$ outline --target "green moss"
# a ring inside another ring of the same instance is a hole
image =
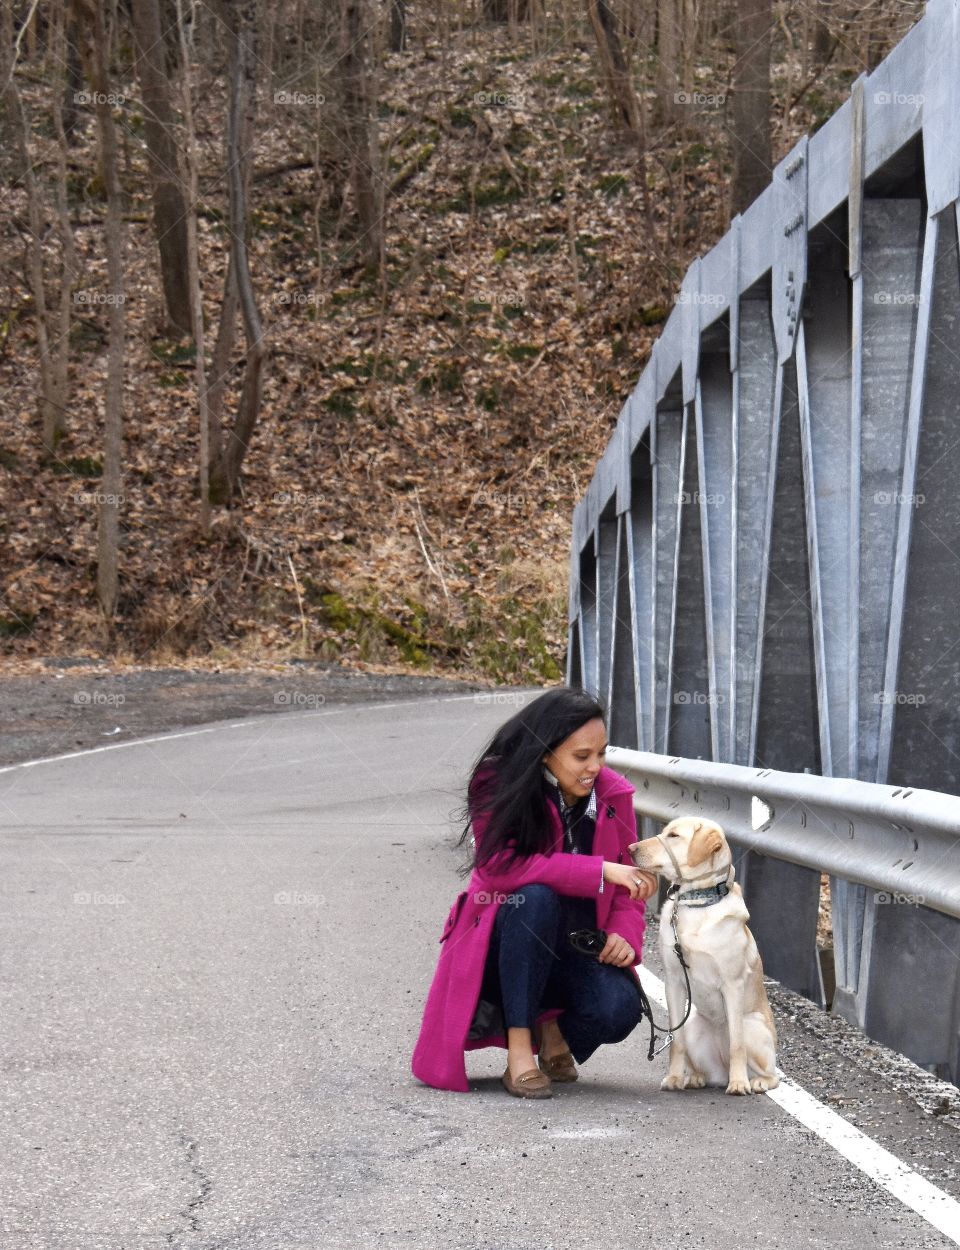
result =
[[[356,410],[355,393],[352,389],[339,388],[335,390],[322,401],[325,408],[339,416],[353,416]]]
[[[480,596],[470,596],[466,604],[466,624],[450,631],[451,638],[470,660],[471,665],[498,682],[518,684],[531,679],[557,680],[562,678],[563,672],[549,640],[549,631],[562,638],[566,605],[565,595],[524,605],[513,596],[493,605]]]
[[[468,110],[457,107],[451,107],[448,114],[451,124],[456,128],[463,128],[472,127],[474,123],[472,115]]]
[[[520,200],[522,192],[505,169],[498,169],[491,174],[481,175],[473,189],[472,201],[468,177],[463,176],[461,194],[451,200],[443,202],[438,206],[438,212],[471,212],[471,205],[478,211],[492,206],[509,204]]]
[[[543,350],[541,346],[534,344],[528,344],[522,343],[508,345],[505,349],[505,353],[511,360],[520,361],[531,359],[539,355]]]
[[[196,345],[192,342],[177,342],[169,340],[156,340],[150,344],[150,351],[154,358],[166,364],[182,363],[195,360],[196,354]]]
[[[429,394],[437,391],[448,394],[456,393],[462,390],[464,381],[462,366],[455,362],[441,361],[436,368],[420,377],[417,383],[417,390],[423,394]]]
[[[608,198],[621,193],[626,189],[626,179],[624,175],[620,174],[602,175],[594,185],[594,189],[599,190]]]
[[[502,390],[500,383],[495,381],[488,386],[483,386],[479,388],[476,394],[477,403],[483,408],[488,411],[496,411],[500,403]]]
[[[36,619],[36,613],[27,609],[19,610],[11,609],[8,615],[0,615],[0,638],[9,638],[25,636],[31,632]]]
[[[101,478],[103,471],[102,459],[88,456],[59,459],[52,466],[56,473],[68,473],[81,478]]]

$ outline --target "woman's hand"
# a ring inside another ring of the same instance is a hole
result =
[[[609,933],[604,947],[598,957],[599,962],[607,963],[620,967],[631,967],[636,961],[636,954],[633,948],[626,940],[616,933]]]
[[[604,861],[603,868],[603,881],[624,886],[629,892],[632,899],[647,899],[655,893],[658,885],[656,875],[631,865],[625,865],[609,861]]]

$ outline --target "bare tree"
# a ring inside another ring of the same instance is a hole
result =
[[[614,116],[617,122],[637,135],[642,129],[639,104],[633,83],[629,63],[618,34],[616,19],[607,0],[588,0],[588,13],[597,43],[602,69]]]
[[[36,173],[37,162],[31,146],[31,127],[15,78],[16,47],[5,49],[10,59],[4,65],[3,80],[6,84],[4,95],[13,129],[27,200],[28,241],[26,249],[29,281],[34,303],[40,387],[37,393],[42,443],[46,454],[53,455],[67,428],[69,337],[72,308],[73,284],[78,270],[73,233],[69,218],[66,189],[66,150],[62,116],[62,77],[54,84],[53,95],[54,126],[59,140],[57,148],[57,180],[54,193],[60,256],[58,308],[51,305],[47,295],[47,260],[49,237],[43,187]],[[52,26],[49,33],[54,63],[61,68],[65,65],[62,9],[52,14]]]
[[[732,192],[732,213],[742,212],[765,188],[771,177],[772,163],[770,120],[770,78],[772,13],[770,0],[738,0],[737,27],[737,56],[733,77],[733,123],[731,135],[735,164]]]
[[[195,373],[199,412],[200,455],[199,472],[201,507],[201,529],[206,536],[210,530],[210,425],[205,357],[206,345],[203,311],[196,209],[199,177],[194,120],[192,74],[192,60],[183,9],[183,0],[176,0],[181,72],[182,108],[185,126],[184,162],[186,170],[188,207],[185,216],[187,232],[188,277],[192,318],[192,333],[195,349]]]
[[[267,347],[249,266],[248,231],[248,202],[256,93],[256,0],[242,0],[221,5],[229,50],[229,98],[227,118],[227,167],[229,198],[230,251],[220,325],[212,363],[212,378],[207,393],[210,440],[210,497],[213,502],[229,502],[237,492],[242,464],[260,412]],[[236,311],[240,310],[246,343],[246,359],[237,414],[231,430],[225,431],[222,417],[225,386],[235,337]]]
[[[342,115],[342,145],[350,170],[350,177],[361,234],[361,242],[368,265],[380,270],[383,264],[383,222],[384,200],[375,107],[376,94],[373,83],[372,60],[369,55],[369,37],[370,21],[365,11],[364,0],[340,0],[341,10],[340,49],[338,68]]]
[[[392,52],[406,51],[408,35],[407,28],[407,9],[406,0],[390,0],[389,8],[390,22],[390,28],[389,47]]]
[[[168,317],[177,333],[191,333],[192,325],[188,272],[186,215],[174,114],[166,65],[166,41],[162,30],[159,0],[132,0],[131,6],[144,117],[144,127],[153,192],[154,229],[159,250],[163,290]]]
[[[104,21],[104,7],[96,0],[74,0],[76,28],[87,40],[81,52],[93,90],[97,126],[99,158],[107,195],[105,238],[108,273],[108,351],[104,425],[103,470],[98,507],[97,560],[97,596],[104,617],[109,623],[116,612],[119,580],[119,510],[122,500],[123,392],[125,361],[125,236],[116,129],[113,120],[109,68],[110,37]]]

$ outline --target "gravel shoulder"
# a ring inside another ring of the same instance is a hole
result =
[[[0,766],[53,756],[220,720],[315,709],[327,704],[338,705],[421,698],[427,695],[464,694],[497,689],[490,684],[401,673],[359,671],[338,665],[293,662],[243,670],[168,668],[116,669],[84,661],[52,659],[32,666],[33,672],[0,673]]]

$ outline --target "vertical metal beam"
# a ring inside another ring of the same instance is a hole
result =
[[[701,356],[701,374],[696,394],[696,422],[700,491],[700,522],[703,545],[703,577],[708,627],[708,661],[711,732],[713,746],[712,759],[733,762],[734,659],[733,638],[734,536],[733,521],[733,428],[731,374],[727,354],[710,353]]]
[[[637,446],[632,456],[631,503],[627,533],[629,558],[634,667],[636,680],[636,713],[639,749],[654,750],[654,633],[653,482],[648,435]]]
[[[896,502],[897,524],[893,570],[890,621],[885,655],[883,685],[881,693],[877,781],[888,780],[892,743],[893,717],[904,620],[905,594],[914,498],[916,491],[917,454],[925,384],[939,227],[939,217],[928,217],[924,239],[919,308],[911,376],[910,398],[900,484]]]
[[[612,635],[613,647],[609,701],[609,717],[608,730],[610,741],[616,744],[639,745],[636,697],[637,686],[633,647],[634,634],[631,589],[631,563],[629,546],[630,522],[629,511],[618,515],[617,533],[615,607]]]
[[[686,419],[683,409],[665,408],[656,412],[652,427],[653,481],[653,536],[655,640],[655,680],[654,751],[667,751],[667,737],[673,688],[672,662],[676,613],[676,598],[681,486],[686,444]]]

